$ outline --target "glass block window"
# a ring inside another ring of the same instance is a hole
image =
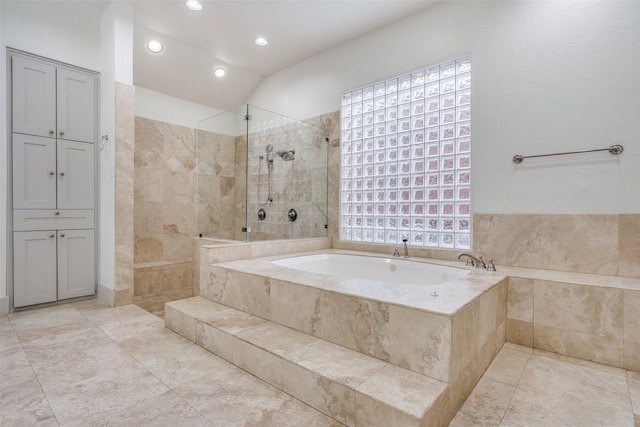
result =
[[[439,248],[469,249],[471,245],[471,97],[472,85],[470,56],[433,66],[344,93],[341,106],[341,138],[340,239],[346,241],[397,244],[406,238],[410,245]]]

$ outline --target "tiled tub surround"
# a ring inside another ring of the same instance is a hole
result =
[[[504,267],[499,270],[509,276],[507,320],[507,341],[535,348],[636,371],[640,371],[640,279],[609,276],[593,275]]]
[[[240,363],[248,357],[243,352],[253,353],[254,362],[241,366],[347,425],[383,425],[391,420],[383,417],[374,422],[371,418],[385,413],[408,416],[405,412],[395,412],[384,389],[391,383],[403,383],[402,378],[419,383],[432,381],[437,392],[424,394],[429,406],[404,420],[402,425],[418,425],[422,422],[444,425],[450,420],[503,344],[505,335],[507,279],[499,274],[475,271],[451,282],[419,288],[415,285],[390,285],[380,282],[341,278],[297,271],[271,264],[272,256],[247,260],[220,262],[210,266],[206,281],[202,280],[200,295],[208,299],[242,311],[242,314],[216,314],[203,307],[194,316],[192,304],[213,304],[204,299],[167,304],[167,326],[229,360]],[[268,320],[275,323],[274,328],[285,326],[294,330],[298,340],[310,340],[308,346],[301,345],[290,353],[265,354],[244,344],[251,329],[261,327]],[[324,375],[305,365],[315,358],[314,346],[328,346],[336,351],[338,360],[326,354],[327,363],[334,364],[347,359],[361,370],[362,364],[351,358],[361,358],[379,368],[367,373],[353,372],[346,365],[331,374]],[[383,410],[364,409],[357,404],[374,396],[376,391],[382,395],[377,399],[389,405]],[[225,322],[219,316],[244,316],[244,323]],[[327,407],[326,401],[344,401],[347,407]],[[304,390],[298,384],[308,384],[315,392]],[[295,384],[287,382],[291,375],[298,379]],[[360,377],[355,383],[344,378]],[[315,401],[319,396],[324,396],[324,402]],[[328,250],[339,254],[346,251]]]
[[[209,264],[235,260],[269,256],[283,255],[295,253],[326,249],[331,248],[331,238],[318,238],[291,240],[275,240],[259,242],[245,243],[229,241],[224,241],[199,238],[194,239],[193,247],[194,253],[193,274],[198,277],[198,281],[193,281],[193,296],[201,295],[201,282],[207,278],[209,273]]]

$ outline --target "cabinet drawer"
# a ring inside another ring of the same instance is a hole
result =
[[[94,210],[13,210],[14,231],[30,231],[45,230],[68,229],[90,229],[94,228]]]

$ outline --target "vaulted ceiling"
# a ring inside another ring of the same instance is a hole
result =
[[[255,1],[235,0],[202,0],[202,10],[198,12],[188,9],[182,0],[156,1],[134,0],[135,14],[134,47],[134,85],[140,86],[215,108],[230,109],[244,102],[263,79],[294,64],[428,7],[433,2],[426,0],[355,0],[341,1],[321,0]],[[150,54],[144,44],[151,39],[157,39],[165,45],[161,54]],[[225,67],[227,72],[223,78],[214,78],[213,69],[219,66]],[[265,37],[270,43],[264,47],[257,46],[253,41],[258,37]]]

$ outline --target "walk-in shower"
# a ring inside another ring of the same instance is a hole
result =
[[[202,237],[215,239],[249,241],[295,238],[327,237],[327,159],[328,145],[324,130],[308,124],[250,105],[244,105],[234,110],[223,113],[199,122],[197,139],[198,147],[197,182],[197,233]]]

